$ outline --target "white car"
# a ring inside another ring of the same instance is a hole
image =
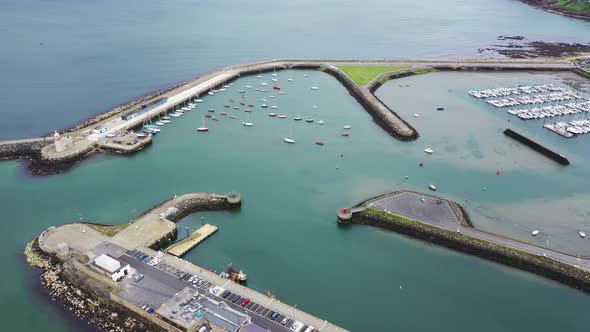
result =
[[[218,286],[215,286],[210,289],[210,293],[214,294],[212,295],[217,295],[223,293],[224,289]]]
[[[296,321],[290,328],[292,331],[299,332],[302,327],[302,323],[298,321]]]

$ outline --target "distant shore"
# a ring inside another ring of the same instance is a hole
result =
[[[555,14],[586,20],[590,20],[590,14],[587,14],[565,9],[560,7],[554,6],[557,3],[561,1],[557,0],[520,0],[523,2],[546,11]]]

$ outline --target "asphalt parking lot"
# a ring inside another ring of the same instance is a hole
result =
[[[281,314],[273,321],[271,318],[273,311],[260,303],[256,303],[252,301],[244,307],[240,306],[245,298],[240,297],[235,303],[230,300],[235,296],[232,292],[225,298],[222,297],[223,291],[212,294],[211,289],[217,286],[222,288],[222,285],[215,285],[207,281],[169,266],[161,262],[152,267],[148,264],[153,257],[147,256],[141,261],[140,257],[145,254],[136,250],[126,252],[120,259],[128,263],[133,267],[142,266],[137,271],[147,276],[135,283],[142,289],[147,288],[142,285],[147,280],[151,284],[150,279],[165,283],[171,283],[176,291],[169,296],[164,302],[162,297],[158,297],[158,301],[161,302],[156,308],[173,296],[178,292],[188,286],[199,290],[199,294],[205,294],[209,297],[217,301],[223,301],[235,310],[245,313],[252,318],[252,322],[264,328],[272,331],[283,332],[293,331],[302,332],[308,327],[300,323],[298,325],[301,327],[292,329],[295,321]],[[163,278],[160,274],[156,273],[157,278],[152,277],[153,271],[166,274],[168,278]],[[282,325],[283,319],[286,319],[286,323]],[[155,295],[147,294],[147,298]],[[152,284],[147,287],[153,287]],[[132,265],[129,260],[133,261]],[[192,276],[193,282],[190,281]],[[143,264],[136,264],[139,262]]]

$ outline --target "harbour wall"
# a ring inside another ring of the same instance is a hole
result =
[[[369,209],[353,214],[352,223],[371,226],[393,231],[408,236],[445,247],[533,273],[553,280],[590,294],[590,273],[586,270],[549,258],[515,249],[448,230],[429,225],[416,221],[403,220],[392,215]]]
[[[4,142],[0,143],[0,160],[32,159],[38,157],[42,148],[54,142],[52,140],[40,138],[41,139],[34,139],[11,141]]]
[[[563,165],[569,165],[570,161],[564,156],[551,150],[512,130],[508,128],[504,132],[505,135],[510,137],[526,145],[536,151],[546,156]]]

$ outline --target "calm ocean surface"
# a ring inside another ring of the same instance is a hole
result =
[[[211,132],[199,136],[195,131],[201,120],[201,111],[192,112],[166,126],[150,148],[128,159],[100,154],[63,175],[29,178],[17,161],[0,163],[0,186],[3,275],[0,285],[0,310],[6,331],[81,331],[81,326],[42,297],[21,254],[25,244],[47,227],[81,219],[109,223],[125,222],[175,194],[195,191],[242,192],[245,204],[239,213],[206,213],[185,217],[180,226],[195,230],[204,218],[221,230],[185,258],[208,268],[219,270],[231,262],[248,272],[250,286],[261,291],[268,288],[282,300],[353,331],[472,331],[586,331],[590,296],[533,275],[369,227],[337,228],[334,211],[380,193],[404,188],[424,191],[427,183],[435,182],[443,194],[464,204],[478,227],[562,250],[590,254],[590,244],[575,237],[575,229],[589,227],[587,179],[589,174],[587,137],[567,142],[540,128],[540,123],[516,122],[514,126],[571,157],[575,164],[564,169],[503,138],[508,117],[467,96],[466,89],[499,85],[504,82],[550,82],[551,76],[535,75],[438,73],[403,79],[410,87],[400,89],[396,80],[384,86],[377,95],[413,124],[422,136],[413,143],[400,143],[381,130],[335,79],[319,72],[284,71],[279,73],[285,94],[272,100],[282,113],[325,120],[324,126],[266,117],[264,112],[252,113],[253,128],[242,128],[243,112],[238,119],[207,123]],[[477,49],[494,43],[497,35],[519,35],[549,41],[588,41],[590,23],[548,14],[516,1],[364,1],[195,1],[6,1],[0,1],[0,37],[4,44],[0,53],[0,139],[37,135],[64,127],[150,91],[226,65],[276,58],[373,58],[478,56]],[[206,99],[201,109],[220,108],[238,93],[231,91]],[[246,98],[256,104],[268,96],[251,90]],[[258,84],[256,77],[244,77],[235,82],[237,86]],[[343,124],[353,125],[350,138],[339,136]],[[533,239],[528,235],[531,229],[541,228],[547,235]],[[286,146],[281,139],[291,132],[298,144]],[[426,157],[422,150],[429,145],[438,153]],[[319,138],[327,143],[322,148],[313,144]],[[448,112],[432,111],[441,104]],[[319,85],[321,90],[309,91],[310,85]],[[419,122],[410,116],[420,112]]]

